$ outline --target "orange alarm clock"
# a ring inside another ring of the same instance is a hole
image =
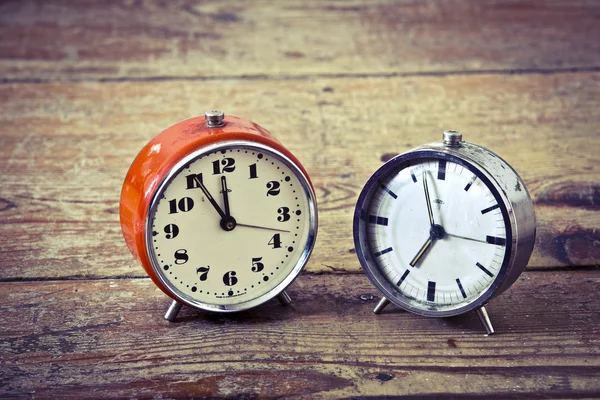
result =
[[[297,276],[306,264],[314,246],[317,232],[317,209],[314,190],[308,174],[297,158],[268,132],[257,124],[213,110],[206,113],[204,117],[194,117],[175,124],[151,140],[135,158],[124,181],[120,203],[120,221],[126,244],[155,284],[174,301],[164,317],[172,322],[183,304],[203,310],[218,312],[234,312],[257,306],[277,296],[284,305],[291,300],[284,290]]]

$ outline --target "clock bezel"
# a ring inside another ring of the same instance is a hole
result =
[[[146,214],[144,227],[145,243],[145,251],[155,275],[169,295],[178,301],[189,306],[207,311],[220,312],[236,312],[246,310],[262,304],[275,297],[283,291],[295,280],[307,263],[314,247],[318,228],[318,219],[315,194],[308,178],[298,166],[288,157],[279,151],[265,144],[246,140],[226,140],[205,146],[194,151],[185,156],[173,166],[161,181],[152,195]],[[214,304],[200,301],[187,294],[183,293],[166,278],[158,260],[153,255],[152,230],[153,232],[152,220],[164,191],[168,188],[173,179],[190,163],[207,154],[221,150],[242,147],[262,152],[281,161],[297,178],[303,190],[308,202],[308,236],[300,258],[285,278],[269,291],[257,297],[237,303],[224,305],[220,304]]]
[[[518,233],[512,202],[496,179],[486,169],[482,164],[461,150],[463,146],[482,147],[466,143],[456,147],[442,147],[437,144],[426,145],[395,157],[384,164],[371,176],[361,191],[355,210],[353,226],[355,249],[361,265],[370,281],[380,290],[387,299],[401,308],[416,314],[431,317],[447,317],[462,314],[482,306],[505,289],[504,283],[510,281],[510,273],[516,257],[516,245]],[[422,160],[437,160],[442,159],[456,163],[466,168],[477,176],[490,190],[498,202],[505,222],[507,237],[507,243],[504,258],[499,272],[490,286],[471,301],[465,304],[459,303],[458,307],[444,310],[436,309],[434,305],[427,308],[416,307],[412,305],[409,297],[404,295],[400,290],[381,273],[368,243],[367,232],[367,224],[364,217],[374,194],[380,184],[382,179]],[[499,159],[494,153],[488,153]]]

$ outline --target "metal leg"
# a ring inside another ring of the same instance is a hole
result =
[[[380,314],[386,306],[390,304],[390,302],[387,298],[383,297],[382,298],[376,306],[373,311],[376,314]]]
[[[277,298],[283,306],[286,306],[290,304],[292,300],[291,299],[289,295],[284,291],[282,291],[277,297]]]
[[[475,310],[475,311],[486,330],[488,335],[490,335],[494,333],[495,332],[491,322],[488,314],[484,306],[483,306],[479,308]]]
[[[171,304],[164,317],[167,321],[171,322],[175,322],[174,321],[180,310],[182,306],[182,304],[174,300]]]

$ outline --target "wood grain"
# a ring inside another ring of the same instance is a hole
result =
[[[0,398],[230,398],[234,399],[429,398],[600,398],[600,229],[600,131],[600,2],[579,0],[566,2],[512,1],[305,0],[267,1],[134,0],[78,1],[4,0],[0,2],[0,318]],[[308,267],[288,290],[294,302],[286,308],[273,301],[252,310],[232,315],[210,314],[184,307],[175,324],[162,319],[170,300],[152,284],[124,246],[117,218],[121,183],[133,158],[146,142],[171,124],[214,108],[255,121],[270,131],[301,159],[316,186],[320,213],[319,239]],[[474,313],[447,319],[425,319],[389,306],[380,316],[371,313],[380,296],[363,274],[353,250],[351,214],[363,183],[384,161],[419,144],[439,140],[443,129],[460,129],[468,140],[495,150],[519,171],[533,197],[538,221],[538,236],[531,262],[514,286],[487,306],[498,334],[488,338]]]
[[[0,86],[0,133],[2,184],[0,191],[0,279],[139,276],[143,274],[124,246],[118,223],[118,202],[122,181],[131,162],[146,141],[171,124],[216,106],[232,114],[253,120],[272,132],[301,159],[316,184],[320,215],[320,235],[307,271],[318,272],[360,272],[360,268],[352,247],[352,213],[361,187],[382,161],[422,143],[439,140],[442,129],[457,128],[465,132],[465,139],[487,146],[502,155],[521,175],[534,198],[538,221],[538,241],[529,267],[542,268],[600,264],[599,166],[595,159],[600,149],[598,95],[600,73],[538,75],[369,78],[268,81],[169,82],[14,84]]]
[[[545,2],[533,1],[430,1],[426,2],[356,0],[348,2],[311,0],[241,2],[233,0],[215,2],[146,0],[74,1],[13,0],[0,3],[0,78],[10,81],[21,81],[133,79],[163,79],[167,77],[208,78],[245,76],[251,78],[276,76],[429,73],[449,72],[596,69],[600,67],[600,4],[595,1]]]
[[[302,275],[290,288],[293,304],[283,308],[275,301],[250,311],[224,316],[183,309],[176,324],[161,319],[169,300],[147,279],[0,283],[0,316],[2,323],[0,345],[0,395],[47,398],[181,397],[202,396],[257,398],[287,396],[297,398],[336,398],[354,396],[399,396],[482,395],[488,398],[529,396],[550,398],[600,396],[600,303],[596,300],[600,285],[598,270],[571,272],[527,272],[508,292],[493,301],[488,308],[498,333],[487,338],[474,313],[447,319],[429,319],[402,312],[390,305],[380,316],[371,313],[378,296],[364,275]]]

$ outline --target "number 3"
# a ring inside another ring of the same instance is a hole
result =
[[[277,211],[279,215],[276,219],[280,222],[284,222],[290,220],[291,216],[290,218],[289,211],[291,210],[287,207],[280,207]]]

